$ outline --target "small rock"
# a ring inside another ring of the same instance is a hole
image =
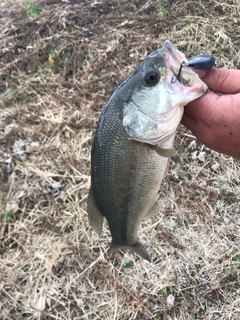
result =
[[[46,298],[45,296],[41,296],[35,303],[31,305],[32,307],[33,308],[39,311],[44,311],[46,307]]]
[[[201,285],[205,285],[208,284],[209,281],[205,279],[202,279],[201,281]]]
[[[205,158],[206,152],[199,152],[199,155],[197,157],[199,161],[204,162],[205,162]]]
[[[12,150],[13,156],[19,160],[21,161],[25,161],[27,157],[26,150],[26,145],[24,141],[22,140],[16,140],[13,145]]]
[[[188,149],[193,150],[194,150],[198,147],[197,146],[196,140],[192,140],[190,144],[188,145]]]
[[[215,171],[219,168],[220,164],[217,162],[211,166],[211,169]]]
[[[175,297],[174,296],[170,294],[167,298],[167,304],[169,307],[173,307],[174,305]]]

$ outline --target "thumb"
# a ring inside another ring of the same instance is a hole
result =
[[[212,91],[221,93],[226,94],[230,94],[239,93],[240,91],[240,70],[227,69],[221,68],[214,68],[208,71],[207,71],[205,75],[202,79],[208,86]]]

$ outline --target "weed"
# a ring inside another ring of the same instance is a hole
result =
[[[195,16],[199,16],[204,15],[204,14],[206,10],[206,9],[205,5],[204,5],[200,3],[199,6],[197,6],[194,10],[194,14]]]
[[[125,263],[124,267],[127,268],[133,268],[133,262],[131,261],[129,261]]]
[[[239,263],[240,263],[240,253],[236,254],[233,258],[233,260]]]
[[[16,94],[14,90],[12,88],[8,88],[5,92],[5,94],[8,98],[9,99],[14,101],[15,102],[20,102],[23,98],[24,97],[20,94]]]
[[[15,220],[15,214],[13,212],[9,211],[1,211],[0,214],[0,219],[3,223],[7,223],[12,222]]]
[[[159,16],[161,17],[165,14],[167,10],[166,9],[163,5],[160,5],[159,8]]]
[[[41,12],[40,8],[39,8],[38,4],[35,3],[34,0],[26,0],[27,16],[30,18],[36,18]]]
[[[9,98],[13,98],[15,95],[14,90],[12,88],[8,88],[5,92],[5,93],[8,97]]]

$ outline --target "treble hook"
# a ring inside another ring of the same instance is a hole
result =
[[[182,68],[186,66],[186,62],[185,61],[182,61],[181,65],[180,63],[180,67],[177,75],[175,79],[172,77],[171,82],[172,84],[176,82],[178,80],[180,83],[181,81],[180,77],[182,69]],[[188,83],[190,80],[187,82]]]

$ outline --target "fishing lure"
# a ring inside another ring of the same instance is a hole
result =
[[[189,67],[193,69],[206,71],[214,67],[215,66],[217,66],[214,56],[207,54],[201,54],[194,56],[187,62],[183,61],[180,66],[178,73],[175,80],[172,77],[171,83],[175,83],[177,80],[181,82],[180,76],[183,67]]]
[[[205,71],[210,69],[217,65],[214,56],[207,54],[200,54],[193,57],[186,63],[187,62],[182,62],[182,66],[188,67],[199,70],[205,70]]]

